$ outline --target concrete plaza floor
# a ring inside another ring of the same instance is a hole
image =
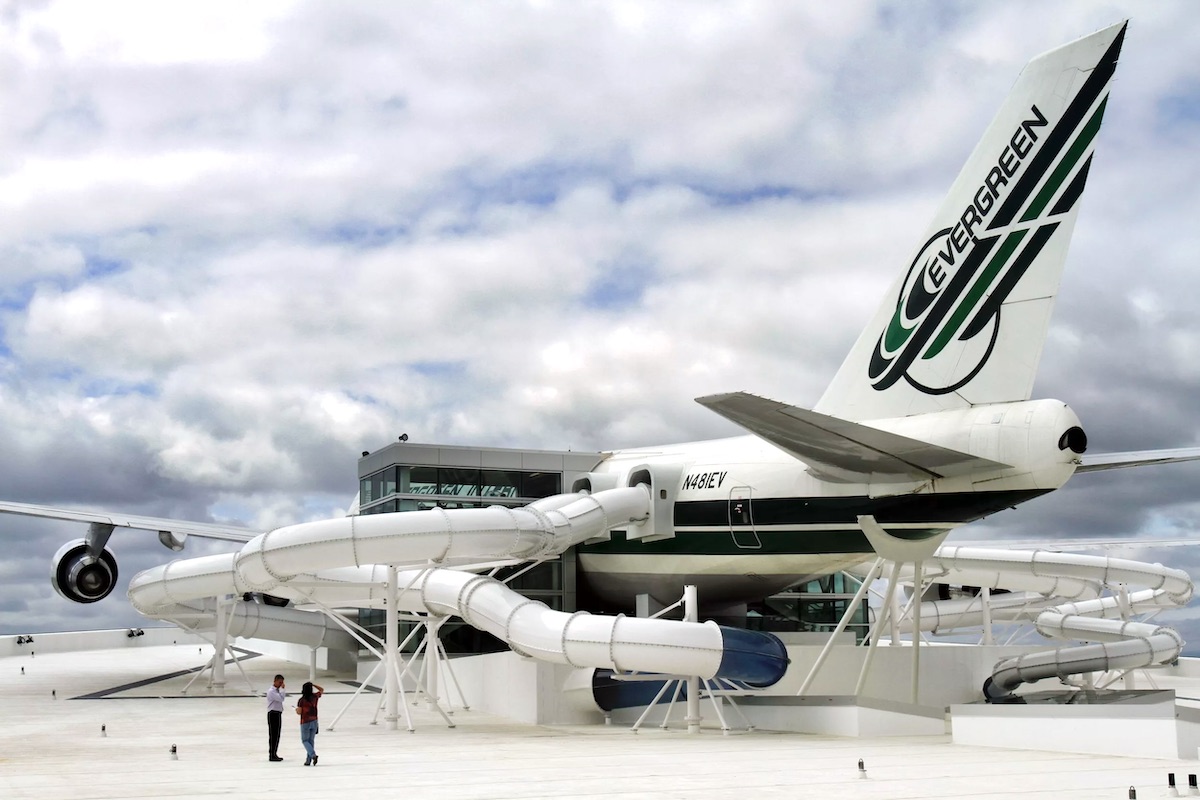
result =
[[[182,691],[208,657],[194,645],[0,657],[0,798],[209,798],[214,796],[311,798],[360,797],[372,792],[408,798],[858,798],[1127,798],[1132,785],[1140,798],[1167,797],[1167,773],[1174,772],[1185,796],[1188,774],[1200,771],[1199,762],[1044,753],[951,745],[949,736],[858,739],[758,731],[728,735],[710,729],[692,737],[679,730],[644,729],[636,735],[623,726],[546,727],[518,724],[470,710],[454,709],[454,729],[423,705],[412,710],[416,733],[371,724],[380,695],[363,693],[331,732],[330,724],[351,698],[355,686],[328,674],[316,678],[328,691],[321,704],[322,732],[317,738],[320,766],[306,769],[295,714],[285,712],[281,763],[267,762],[264,692],[276,671],[287,675],[292,700],[308,675],[307,667],[267,656],[246,657],[241,663],[257,693],[251,694],[241,673],[230,664],[224,693],[208,690],[202,677],[185,696]],[[858,759],[866,764],[867,777],[859,777]]]

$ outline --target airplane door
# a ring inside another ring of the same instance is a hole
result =
[[[751,500],[752,496],[752,488],[745,486],[731,487],[728,506],[731,535],[736,546],[745,549],[761,549],[762,545],[754,526]]]

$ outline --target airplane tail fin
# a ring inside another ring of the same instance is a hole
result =
[[[1023,69],[1004,104],[961,171],[910,261],[817,405],[818,412],[851,420],[889,418],[976,405],[1029,399],[1063,265],[1127,23],[1122,22],[1036,57]]]

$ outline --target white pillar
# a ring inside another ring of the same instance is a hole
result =
[[[1127,621],[1130,619],[1132,611],[1127,584],[1123,583],[1118,583],[1118,603],[1122,620]],[[1126,690],[1134,690],[1136,686],[1134,671],[1133,669],[1128,669],[1123,676],[1123,684]]]
[[[983,644],[987,646],[991,646],[995,644],[992,626],[991,610],[990,605],[991,596],[989,587],[983,585],[980,596],[982,604]]]
[[[902,612],[902,603],[898,586],[893,588],[890,595],[891,603],[889,620],[890,628],[890,641],[893,646],[900,646],[900,635],[899,624],[901,620]],[[896,562],[896,568],[900,566],[901,562]],[[898,578],[898,571],[894,576]]]
[[[226,684],[225,669],[225,657],[227,645],[228,617],[227,618],[226,596],[216,596],[216,614],[214,636],[214,650],[212,676],[212,685],[222,690]]]
[[[398,625],[399,621],[398,608],[398,576],[396,567],[389,564],[387,574],[387,585],[385,633],[385,694],[386,704],[385,721],[388,730],[397,730],[398,726],[399,693],[400,689],[398,677],[397,651],[399,646]]]
[[[425,650],[426,666],[426,691],[432,704],[438,704],[440,660],[439,635],[441,626],[446,619],[445,617],[436,618],[431,616],[426,618],[426,627],[427,645]]]
[[[913,650],[912,673],[911,701],[914,705],[918,703],[919,693],[920,662],[919,657],[920,653],[921,631],[921,609],[924,576],[923,567],[923,561],[918,560],[914,564],[914,593],[913,606],[913,633],[912,642]]]
[[[689,734],[699,734],[701,721],[699,695],[700,689],[700,681],[698,676],[689,676],[687,687],[686,720]],[[686,585],[684,589],[684,620],[690,622],[698,622],[698,598],[696,585]]]

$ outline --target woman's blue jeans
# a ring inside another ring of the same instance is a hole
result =
[[[315,719],[314,721],[300,724],[300,735],[301,741],[306,751],[307,758],[311,760],[315,755],[315,736],[318,730],[318,723]]]

